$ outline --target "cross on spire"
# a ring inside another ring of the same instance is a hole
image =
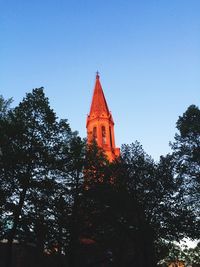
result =
[[[96,74],[96,79],[99,79],[99,71],[97,69]]]

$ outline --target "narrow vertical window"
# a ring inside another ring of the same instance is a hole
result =
[[[105,144],[106,144],[106,131],[105,126],[102,126],[102,143]]]
[[[93,129],[93,139],[97,141],[97,128],[95,126]]]
[[[112,140],[111,127],[109,127],[110,140],[111,147],[113,147]]]

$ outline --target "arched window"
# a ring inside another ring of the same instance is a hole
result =
[[[97,142],[97,127],[94,127],[93,130],[93,140],[94,138]]]
[[[102,126],[102,143],[105,144],[106,144],[106,131],[105,126]]]
[[[113,147],[112,138],[111,127],[109,127],[110,140],[110,144],[112,148]]]

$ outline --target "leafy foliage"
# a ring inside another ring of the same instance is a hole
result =
[[[173,151],[173,155],[175,164],[175,168],[176,174],[180,181],[180,185],[179,190],[182,191],[183,196],[185,204],[188,209],[192,211],[196,219],[197,220],[193,220],[193,229],[189,235],[192,238],[199,238],[200,234],[199,230],[200,228],[200,216],[199,218],[200,204],[199,200],[200,196],[200,111],[197,106],[191,105],[182,116],[180,116],[177,122],[177,128],[180,132],[175,135],[175,142],[171,144]]]
[[[177,173],[184,179],[188,182],[193,189],[193,192],[196,193],[200,192],[199,188],[200,180],[200,111],[198,107],[191,105],[182,116],[180,116],[177,122],[177,128],[179,131],[179,133],[175,135],[175,142],[171,144],[177,164]]]
[[[6,100],[4,99],[2,95],[0,95],[0,117],[1,119],[7,115],[10,109],[10,106],[13,100],[11,99],[13,98],[10,98]]]
[[[121,151],[121,157],[112,162],[108,161],[103,151],[95,143],[88,145],[77,134],[71,130],[67,120],[58,120],[55,113],[51,108],[42,88],[38,88],[27,94],[18,106],[13,109],[9,107],[11,100],[0,99],[0,180],[0,227],[1,239],[7,239],[7,260],[6,267],[11,266],[13,240],[16,240],[25,246],[34,246],[36,255],[36,265],[45,267],[45,254],[54,259],[59,267],[68,266],[99,266],[103,264],[107,266],[119,266],[155,267],[158,261],[167,257],[173,251],[171,245],[175,241],[179,241],[184,237],[199,238],[199,205],[200,127],[200,112],[197,106],[190,106],[177,123],[178,132],[172,145],[173,152],[171,155],[161,156],[158,164],[146,153],[138,142],[128,145],[123,145]],[[193,255],[193,262],[198,262],[195,257],[199,252],[187,250],[187,255]]]
[[[180,261],[184,262],[186,266],[198,266],[200,263],[200,246],[199,242],[194,248],[189,248],[186,246],[181,247],[178,245],[173,243],[169,243],[168,246],[168,255],[161,261],[166,267],[169,263],[173,262]]]
[[[1,180],[7,190],[4,217],[5,224],[3,238],[8,238],[8,261],[7,266],[10,266],[12,242],[16,239],[21,242],[36,244],[38,255],[42,255],[45,249],[54,249],[58,246],[60,254],[64,248],[62,237],[63,233],[66,229],[65,222],[70,213],[70,204],[69,199],[73,197],[70,191],[74,181],[78,179],[77,175],[81,172],[82,165],[78,164],[79,159],[83,145],[80,139],[71,130],[67,122],[63,120],[57,121],[55,113],[49,106],[48,99],[44,96],[43,88],[39,88],[28,94],[19,105],[11,112],[6,120],[1,120],[1,132],[2,136],[0,145],[2,150],[1,163]],[[63,201],[66,206],[61,212],[60,208]],[[65,220],[61,220],[60,216],[64,216]],[[10,227],[7,228],[9,222]],[[57,234],[55,234],[57,228]]]

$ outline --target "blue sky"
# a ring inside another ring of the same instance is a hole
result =
[[[0,0],[0,92],[5,98],[14,97],[14,106],[33,88],[44,86],[46,95],[49,97],[51,105],[59,117],[68,119],[73,130],[77,130],[82,138],[86,136],[85,122],[90,106],[95,79],[95,72],[99,69],[101,81],[108,104],[115,121],[115,130],[116,144],[130,143],[136,140],[140,141],[146,151],[157,160],[159,156],[170,151],[168,143],[172,141],[176,130],[175,126],[178,116],[182,114],[190,104],[200,104],[200,0],[140,0],[97,0]]]

